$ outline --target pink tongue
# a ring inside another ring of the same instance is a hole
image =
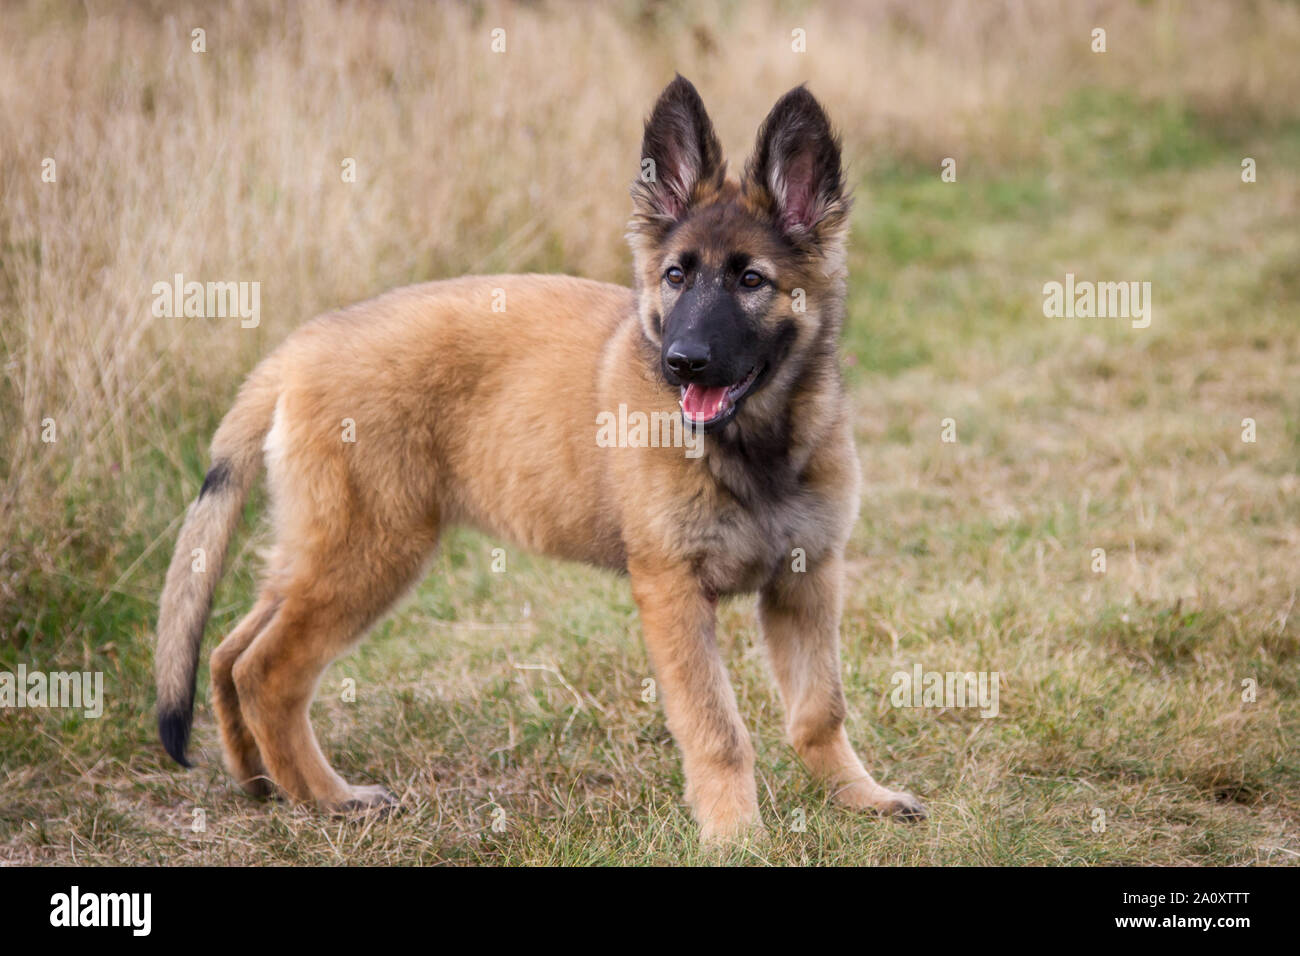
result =
[[[682,407],[688,417],[698,421],[707,421],[715,417],[718,413],[726,396],[727,390],[726,386],[707,388],[693,384],[689,384],[682,399]]]

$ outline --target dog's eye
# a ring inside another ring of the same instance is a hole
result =
[[[681,285],[684,281],[684,272],[679,268],[675,266],[670,268],[665,272],[665,277],[670,284],[677,285]]]
[[[741,278],[741,284],[748,289],[756,289],[763,285],[766,281],[764,277],[753,270],[749,270],[744,273]]]

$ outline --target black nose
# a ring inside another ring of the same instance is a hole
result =
[[[670,345],[665,356],[665,363],[674,374],[683,377],[698,375],[708,367],[710,359],[708,344],[701,342],[683,342],[679,341]]]

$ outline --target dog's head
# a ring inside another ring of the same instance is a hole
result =
[[[745,413],[772,416],[814,355],[821,363],[831,359],[843,317],[845,242],[850,204],[843,182],[839,143],[819,102],[801,85],[779,99],[759,129],[756,144],[740,182],[728,181],[721,149],[699,94],[690,82],[679,76],[662,92],[645,127],[640,174],[632,187],[635,211],[627,233],[634,255],[641,321],[648,338],[659,347],[661,372],[669,385],[680,388],[683,413],[688,423],[715,433]]]

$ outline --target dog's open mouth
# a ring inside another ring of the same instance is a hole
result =
[[[723,426],[735,413],[739,402],[750,390],[759,376],[761,368],[756,366],[744,379],[732,385],[708,387],[693,383],[681,386],[680,403],[686,422],[698,428],[713,429]]]

